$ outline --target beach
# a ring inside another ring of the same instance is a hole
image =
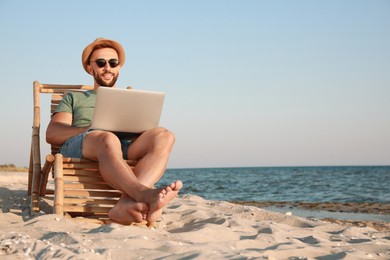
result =
[[[292,211],[276,212],[265,209],[255,203],[234,203],[216,200],[207,200],[199,196],[188,194],[182,194],[171,202],[165,209],[161,219],[154,228],[149,228],[144,225],[125,226],[117,224],[102,225],[63,217],[51,214],[52,208],[49,201],[42,201],[42,211],[34,215],[29,215],[27,191],[27,173],[18,173],[2,172],[0,178],[0,259],[183,259],[390,259],[390,224],[385,222],[308,218],[295,216]],[[379,212],[388,212],[388,204],[378,204]],[[355,210],[372,208],[372,205],[353,205]],[[325,210],[331,211],[335,209],[328,203]],[[335,207],[343,206],[335,202]]]

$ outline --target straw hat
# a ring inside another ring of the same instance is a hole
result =
[[[89,61],[91,53],[95,50],[96,50],[96,47],[101,45],[105,47],[110,47],[116,50],[121,65],[122,67],[125,62],[125,53],[123,48],[121,44],[115,41],[103,38],[97,38],[96,40],[87,46],[84,50],[82,54],[82,64],[86,72],[89,73],[87,69],[87,65],[89,65]]]

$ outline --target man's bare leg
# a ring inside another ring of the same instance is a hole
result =
[[[169,157],[175,141],[174,135],[169,131],[163,128],[156,128],[145,132],[136,139],[129,147],[127,153],[128,159],[138,161],[133,173],[136,175],[140,183],[151,188],[158,182],[165,172]]]
[[[164,174],[166,167],[175,139],[174,134],[163,128],[156,128],[145,132],[134,141],[129,148],[127,155],[129,159],[137,160],[138,162],[134,170],[134,173],[137,177],[140,183],[141,183],[148,187],[153,188],[154,186]],[[153,222],[159,219],[162,213],[163,206],[159,206],[166,200],[171,201],[170,197],[175,198],[183,185],[180,181],[180,183],[172,183],[161,191],[165,197],[164,199],[159,194],[160,199],[158,203],[150,207],[150,213],[148,216],[148,222]]]
[[[149,188],[162,176],[161,169],[150,172],[149,178],[144,178],[150,180],[145,182],[148,186],[145,185],[138,180],[138,176],[134,174],[123,159],[119,141],[116,136],[108,132],[95,131],[88,134],[85,138],[83,145],[83,156],[90,159],[98,161],[101,174],[107,183],[113,187],[123,192],[131,198],[138,202],[145,202],[149,207],[147,219],[149,222],[157,218],[156,214],[174,198],[178,193],[182,186],[182,182],[172,185],[173,189],[169,186],[163,189],[155,189]],[[130,207],[130,201],[125,201],[122,197],[120,207],[127,203]],[[166,161],[161,164],[165,170]],[[132,207],[133,209],[138,207]]]

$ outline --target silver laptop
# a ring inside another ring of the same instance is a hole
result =
[[[145,131],[159,126],[159,123],[165,97],[165,93],[139,90],[129,89],[122,89],[106,87],[99,87],[97,91],[96,103],[91,128],[116,132],[141,133]]]

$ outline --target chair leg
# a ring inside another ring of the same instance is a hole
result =
[[[63,208],[64,190],[63,169],[63,157],[60,153],[55,155],[54,168],[55,187],[54,198],[54,214],[61,215],[62,217],[64,213]]]
[[[39,195],[36,193],[32,193],[31,196],[31,203],[30,207],[31,209],[31,213],[34,213],[39,212]]]
[[[39,196],[39,191],[40,177],[41,173],[40,164],[37,164],[33,166],[32,182],[31,189],[31,206],[30,204],[31,213],[38,212],[39,212],[40,209],[39,204],[40,197]]]
[[[39,140],[39,127],[33,127],[33,131],[32,138],[33,139],[31,148],[32,150],[32,178],[30,178],[31,184],[31,213],[35,212],[39,212],[39,187],[40,183],[41,167],[40,149]]]
[[[30,196],[32,191],[33,172],[33,157],[32,152],[33,154],[33,148],[31,147],[33,147],[31,144],[30,159],[29,163],[28,178],[28,187],[27,196]]]
[[[46,156],[46,158],[43,168],[42,166],[40,181],[40,185],[39,192],[40,196],[45,196],[46,194],[46,188],[48,180],[49,173],[53,165],[55,158],[52,154],[50,154]]]

